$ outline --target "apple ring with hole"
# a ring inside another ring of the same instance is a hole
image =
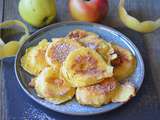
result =
[[[27,49],[26,50],[25,54],[24,55],[21,59],[21,65],[24,69],[25,70],[29,73],[36,76],[37,75],[46,67],[48,66],[48,65],[45,59],[45,53],[49,43],[48,42],[45,38],[44,40],[40,41],[38,45],[37,46],[31,47]]]
[[[48,67],[46,68],[35,78],[31,81],[32,87],[34,87],[38,96],[54,103],[55,104],[59,104],[65,102],[69,100],[73,97],[75,93],[75,89],[68,84],[68,82],[63,79],[60,79],[59,77],[59,73],[56,71],[52,69],[54,68]]]
[[[80,48],[71,52],[70,53],[67,57],[62,66],[62,72],[67,81],[70,82],[73,87],[79,87],[88,86],[97,83],[101,82],[104,78],[112,77],[113,73],[113,68],[110,64],[106,64],[106,63],[100,55],[95,51],[93,49],[87,48],[81,47],[83,48]]]
[[[79,43],[71,39],[65,38],[53,38],[52,41],[52,43],[50,43],[47,49],[45,56],[47,63],[53,67],[55,69],[59,70],[61,66],[61,65],[66,58],[70,52],[81,47],[82,47]]]
[[[112,48],[113,46],[114,50],[118,57],[114,60],[111,62],[114,67],[114,77],[118,80],[122,80],[128,77],[133,74],[134,70],[135,72],[136,64],[136,60],[135,58],[130,51],[117,45],[113,44],[112,43]]]
[[[117,84],[116,80],[112,77],[113,78],[109,78],[105,79],[101,82],[97,84],[85,87],[81,87],[77,88],[76,93],[76,98],[79,103],[83,105],[87,105],[97,107],[99,107],[103,105],[111,102],[112,101],[111,96],[111,92],[113,92],[116,88]]]

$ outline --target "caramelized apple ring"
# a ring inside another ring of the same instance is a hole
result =
[[[79,43],[71,39],[67,38],[53,38],[52,40],[53,42],[49,44],[49,45],[46,52],[45,56],[46,60],[48,63],[50,65],[55,69],[59,70],[61,66],[61,65],[66,58],[70,52],[81,47],[82,47]]]
[[[83,47],[81,48],[80,48],[71,52],[67,57],[62,66],[62,71],[64,76],[68,82],[70,82],[73,87],[79,87],[88,86],[97,83],[101,82],[104,78],[107,78],[112,76],[113,74],[113,67],[109,64],[107,64],[99,54],[95,51],[89,48],[85,48]]]
[[[83,39],[82,38],[81,43],[86,47],[88,47],[98,52],[104,59],[106,63],[110,63],[110,61],[116,58],[115,54],[112,53],[114,53],[114,49],[112,48],[111,43],[107,42],[101,38],[95,37],[96,38],[87,37]]]
[[[83,105],[88,105],[96,107],[100,107],[101,105],[106,104],[112,101],[111,94],[116,88],[117,84],[116,80],[113,78],[109,78],[105,79],[101,82],[97,84],[85,87],[83,87],[77,88],[76,93],[76,98],[79,103]]]
[[[48,66],[47,61],[46,63],[45,56],[46,50],[48,46],[49,43],[48,42],[46,39],[44,39],[40,41],[39,44],[33,47],[27,48],[25,53],[23,57],[21,59],[21,66],[28,72],[33,75],[38,75],[44,68]]]
[[[60,79],[59,77],[59,73],[51,68],[52,67],[46,67],[37,77],[33,79],[34,81],[34,87],[39,97],[43,98],[54,103],[55,104],[59,104],[69,100],[73,97],[75,93],[75,89],[70,86],[64,79]]]
[[[73,39],[81,43],[83,46],[88,47],[92,49],[97,51],[105,60],[108,64],[110,61],[110,59],[114,59],[116,57],[115,55],[113,56],[114,51],[110,43],[108,42],[107,42],[101,38],[96,33],[90,32],[84,30],[78,29],[76,29],[72,31],[66,36]]]
[[[114,76],[116,79],[117,80],[122,80],[130,76],[134,71],[136,67],[136,59],[132,54],[130,51],[115,44],[112,44],[112,46],[114,49],[114,50],[118,57],[115,60],[111,61],[111,62],[114,67]]]

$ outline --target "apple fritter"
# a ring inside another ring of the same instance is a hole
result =
[[[126,101],[130,100],[130,98],[135,96],[136,94],[136,90],[133,84],[129,82],[123,84],[119,84],[114,92],[112,99],[112,102],[116,102],[114,103],[119,102],[128,102]]]
[[[21,59],[21,66],[28,72],[33,75],[38,75],[44,68],[48,66],[48,65],[45,59],[45,53],[49,43],[48,42],[45,38],[44,40],[43,40],[36,46],[31,47],[26,49],[26,51],[24,55]]]
[[[117,83],[115,79],[113,78],[109,78],[105,79],[101,82],[97,84],[85,87],[81,87],[77,88],[76,93],[76,98],[79,103],[83,105],[88,105],[96,107],[100,107],[101,105],[106,104],[112,101],[111,95],[111,91],[112,92],[116,89]]]
[[[54,68],[58,70],[60,69],[61,65],[66,58],[70,52],[81,47],[81,45],[77,42],[71,39],[65,38],[55,38],[57,39],[52,39],[53,42],[49,44],[49,45],[46,52],[45,56],[47,63],[53,67]]]
[[[128,77],[132,74],[133,74],[134,71],[136,67],[136,60],[135,58],[130,51],[117,45],[113,44],[112,43],[112,47],[113,47],[116,54],[117,54],[117,58],[111,62],[114,67],[114,77],[118,80],[122,80]]]
[[[84,39],[80,42],[86,47],[88,47],[98,52],[103,58],[107,63],[111,63],[109,62],[117,57],[117,56],[114,52],[114,50],[111,45],[111,43],[107,42],[104,40],[100,38],[89,38],[89,37]]]
[[[56,71],[52,69],[54,68],[49,67],[45,68],[35,79],[34,77],[34,86],[37,93],[39,97],[43,98],[54,103],[55,104],[59,104],[65,102],[69,100],[73,97],[75,93],[75,89],[68,84],[68,82],[63,79],[60,79],[59,77],[59,73]]]
[[[99,37],[99,35],[95,33],[86,31],[84,30],[78,29],[76,29],[68,33],[67,37],[70,37],[68,38],[73,39],[80,42],[82,39],[87,38],[94,38]]]
[[[68,82],[70,82],[73,87],[79,87],[91,85],[102,81],[105,78],[111,77],[113,74],[113,68],[110,64],[106,64],[106,63],[100,55],[95,51],[89,48],[85,48],[83,47],[81,48],[80,48],[71,52],[70,53],[67,57],[62,66],[61,70],[64,76]]]
[[[114,53],[114,50],[109,42],[107,42],[101,38],[95,33],[86,31],[84,30],[77,29],[71,32],[67,35],[68,37],[73,39],[81,43],[83,46],[88,47],[92,49],[97,51],[105,60],[108,63],[112,60],[116,58],[117,57],[116,54],[112,54]]]

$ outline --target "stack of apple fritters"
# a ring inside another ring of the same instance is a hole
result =
[[[77,100],[80,104],[93,106],[98,107],[104,104],[112,102],[124,102],[129,101],[130,97],[135,96],[135,88],[132,84],[128,82],[121,84],[120,81],[130,76],[134,71],[136,67],[136,62],[135,58],[130,51],[117,45],[107,42],[94,33],[78,29],[70,32],[67,36],[60,38],[53,38],[52,42],[49,42],[45,39],[43,40],[36,46],[31,47],[27,49],[25,55],[21,59],[21,64],[24,69],[31,74],[35,76],[28,85],[34,87],[36,92],[38,96],[54,103],[55,104],[59,104],[67,101],[71,99],[75,95]]]

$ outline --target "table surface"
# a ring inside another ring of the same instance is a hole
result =
[[[158,110],[157,109],[157,106],[159,111],[155,111],[159,113],[160,113],[160,108],[159,110],[160,102],[160,72],[159,74],[160,68],[160,29],[155,31],[151,33],[143,34],[133,31],[125,27],[120,21],[118,17],[117,10],[119,0],[109,0],[109,13],[107,17],[100,23],[102,24],[113,27],[121,32],[122,32],[131,39],[137,45],[140,50],[144,60],[145,64],[146,71],[144,84],[141,89],[138,97],[139,101],[138,106],[139,106],[139,110],[135,112],[145,113],[143,114],[146,115],[145,111],[141,110],[144,106],[147,107],[154,115],[154,109]],[[126,8],[129,13],[130,14],[136,17],[141,21],[150,19],[152,20],[156,20],[160,15],[160,0],[126,0]],[[17,9],[19,0],[0,0],[0,22],[7,20],[16,19],[22,20],[23,21],[19,15]],[[57,0],[57,16],[56,21],[59,22],[64,21],[68,21],[72,20],[71,16],[69,14],[67,6],[67,0]],[[2,79],[0,82],[0,92],[1,90],[0,97],[0,115],[2,120],[4,119],[6,114],[4,105],[5,100],[4,99],[5,97],[4,84]],[[25,23],[29,28],[31,32],[33,32],[37,30],[26,23]],[[114,115],[114,111],[110,114]],[[8,40],[4,38],[5,42]],[[2,38],[3,36],[3,32],[1,32],[2,34]],[[125,115],[129,114],[131,113],[125,113],[127,114]],[[145,82],[145,81],[149,81],[150,82]]]

